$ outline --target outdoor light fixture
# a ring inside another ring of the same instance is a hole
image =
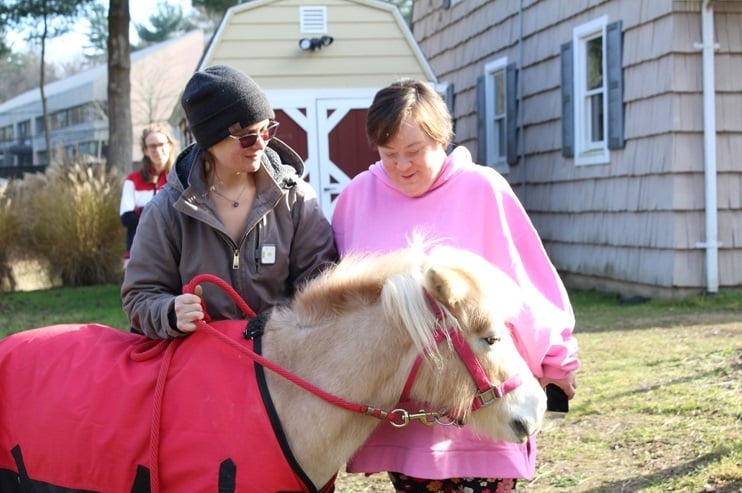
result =
[[[319,38],[304,38],[299,41],[300,48],[304,51],[315,51],[332,44],[334,40],[333,37],[325,35]]]

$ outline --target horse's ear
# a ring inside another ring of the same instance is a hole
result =
[[[439,266],[432,266],[425,273],[425,285],[427,292],[438,301],[449,307],[455,306],[468,297],[470,288],[469,282],[460,272],[455,269]]]

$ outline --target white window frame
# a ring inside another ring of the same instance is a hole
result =
[[[606,54],[606,28],[608,21],[607,15],[576,27],[573,31],[574,63],[573,75],[574,87],[574,140],[575,146],[574,157],[576,165],[604,164],[610,162],[610,152],[608,148],[608,84]],[[589,92],[586,85],[587,67],[587,43],[598,37],[602,37],[603,41],[602,68],[603,80],[601,88]],[[591,117],[590,106],[587,101],[591,96],[603,92],[603,140],[594,143],[590,138]]]
[[[508,126],[507,115],[507,99],[506,69],[508,62],[507,56],[485,63],[484,69],[485,113],[485,132],[487,144],[486,149],[485,164],[500,171],[507,171],[507,130]],[[503,114],[495,114],[496,75],[501,72],[502,77],[504,100]],[[500,149],[496,121],[501,124],[504,138]]]

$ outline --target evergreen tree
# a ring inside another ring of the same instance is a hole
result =
[[[11,48],[7,45],[6,38],[5,27],[3,24],[0,28],[0,59],[3,59],[11,54],[12,52]]]
[[[101,63],[106,60],[108,35],[108,8],[107,3],[96,2],[91,4],[87,10],[87,19],[88,27],[86,32],[89,44],[84,47],[84,56],[89,63],[93,65]]]
[[[403,17],[406,21],[409,26],[411,20],[412,8],[413,0],[384,0],[387,2],[396,5]]]
[[[215,16],[221,18],[229,7],[230,7],[241,2],[238,0],[192,0],[191,3],[193,7],[204,11],[208,17]]]
[[[157,5],[157,11],[149,17],[149,23],[152,29],[149,29],[146,25],[135,24],[135,29],[143,45],[158,43],[168,39],[179,33],[187,31],[193,28],[192,24],[185,18],[182,8],[178,5],[175,5],[160,1]]]

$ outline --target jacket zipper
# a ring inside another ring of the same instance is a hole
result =
[[[260,225],[264,222],[269,212],[273,210],[273,209],[280,200],[280,197],[268,211],[267,211],[260,217],[255,226],[256,238],[254,256],[255,268],[256,274],[259,270],[260,260],[261,259],[260,244]],[[233,250],[233,255],[232,270],[240,270],[240,258],[239,260],[240,251],[239,246]],[[249,234],[249,231],[246,231],[240,244],[244,244]]]
[[[260,252],[260,225],[262,218],[257,223],[255,229],[255,234],[256,238],[254,254],[255,270],[256,274],[259,270]]]
[[[233,260],[232,269],[235,270],[239,270],[240,266],[239,255],[240,251],[237,247],[237,249],[234,249],[233,256]]]
[[[217,231],[218,233],[230,247],[233,252],[232,267],[233,270],[238,270],[240,267],[240,250],[239,246],[235,244],[233,240],[228,236],[220,231]]]

